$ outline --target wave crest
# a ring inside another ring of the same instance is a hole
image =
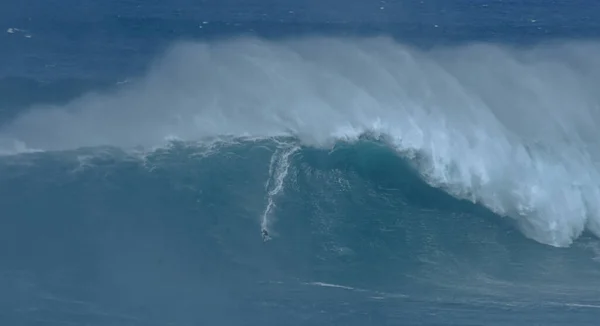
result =
[[[482,44],[425,51],[401,45],[387,38],[362,39],[312,38],[274,42],[250,38],[210,43],[184,43],[174,47],[154,65],[146,77],[110,93],[90,93],[62,106],[37,106],[22,114],[0,129],[0,143],[4,154],[15,143],[21,148],[60,150],[89,146],[152,146],[170,139],[194,140],[222,135],[262,137],[293,135],[309,146],[330,146],[340,140],[355,140],[366,133],[384,139],[400,153],[411,157],[426,180],[458,197],[480,202],[497,213],[515,218],[528,236],[541,242],[558,246],[567,246],[586,229],[600,236],[600,177],[597,163],[600,150],[596,125],[600,122],[600,94],[594,88],[600,79],[600,44],[595,42],[557,44],[521,49]]]

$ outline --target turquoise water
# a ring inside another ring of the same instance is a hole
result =
[[[0,17],[6,32],[0,35],[0,167],[0,322],[12,325],[595,325],[600,314],[600,214],[598,143],[600,60],[598,5],[591,1],[551,2],[400,2],[266,1],[128,2],[16,2],[0,4]]]

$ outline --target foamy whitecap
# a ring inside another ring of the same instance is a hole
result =
[[[174,135],[184,141],[224,135],[259,137],[294,135],[310,146],[330,146],[337,140],[353,140],[366,133],[382,136],[403,155],[418,155],[419,169],[427,181],[459,197],[482,203],[499,214],[516,219],[526,235],[541,242],[558,246],[568,245],[586,229],[600,236],[600,171],[597,164],[600,154],[597,126],[600,122],[600,95],[596,88],[600,78],[600,44],[572,42],[525,49],[517,49],[488,44],[482,44],[422,51],[399,44],[387,38],[362,39],[311,38],[300,40],[272,42],[250,38],[213,43],[186,43],[175,46],[152,68],[144,79],[125,84],[116,92],[108,94],[87,94],[64,106],[35,107],[0,129],[2,143],[20,142],[29,148],[56,150],[105,145],[128,147],[157,145]]]

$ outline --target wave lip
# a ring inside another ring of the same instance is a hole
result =
[[[498,214],[513,217],[528,236],[538,241],[557,246],[567,246],[586,229],[600,236],[600,176],[597,162],[600,154],[597,126],[600,121],[600,95],[594,87],[600,79],[600,44],[596,42],[564,42],[523,49],[488,44],[421,50],[399,44],[387,38],[310,38],[272,42],[251,37],[210,43],[183,43],[175,46],[139,81],[123,85],[117,92],[90,93],[64,105],[36,106],[0,128],[0,142],[4,151],[32,148],[43,150],[61,150],[92,146],[155,146],[170,138],[193,140],[227,135],[235,137],[260,137],[295,136],[306,146],[329,147],[341,140],[355,140],[366,134],[384,139],[400,153],[413,161],[430,185],[443,188],[455,196],[480,202]]]

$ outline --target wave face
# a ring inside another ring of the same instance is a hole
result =
[[[222,137],[264,138],[294,136],[302,147],[326,149],[341,141],[354,142],[365,136],[381,141],[411,164],[427,183],[456,197],[480,204],[498,215],[510,218],[527,237],[552,246],[568,246],[584,232],[600,235],[600,191],[598,130],[600,94],[596,89],[600,76],[600,44],[593,42],[559,42],[526,48],[478,44],[422,50],[403,45],[387,38],[306,38],[299,40],[268,41],[254,38],[202,43],[184,43],[176,45],[140,79],[119,86],[116,90],[88,93],[64,105],[37,105],[0,126],[0,148],[5,155],[35,151],[61,151],[87,147],[109,146],[126,149],[161,146],[171,140],[194,141]],[[283,185],[279,179],[270,180],[268,194],[277,192]],[[272,165],[287,163],[289,156],[283,156]],[[269,215],[271,209],[269,205],[264,214]]]
[[[454,197],[425,183],[414,162],[398,155],[398,148],[367,136],[351,142],[336,142],[330,150],[303,145],[300,138],[279,137],[268,140],[237,138],[202,143],[174,141],[164,148],[148,151],[126,151],[108,147],[4,156],[0,161],[0,200],[4,221],[0,233],[3,268],[0,276],[2,321],[13,324],[64,323],[100,325],[187,325],[191,323],[237,325],[267,323],[291,316],[290,325],[346,323],[371,324],[408,321],[437,324],[452,320],[475,320],[482,309],[495,317],[509,312],[513,321],[537,315],[559,324],[575,319],[587,324],[597,316],[599,241],[586,234],[569,249],[560,250],[527,239],[509,222],[483,207]]]

